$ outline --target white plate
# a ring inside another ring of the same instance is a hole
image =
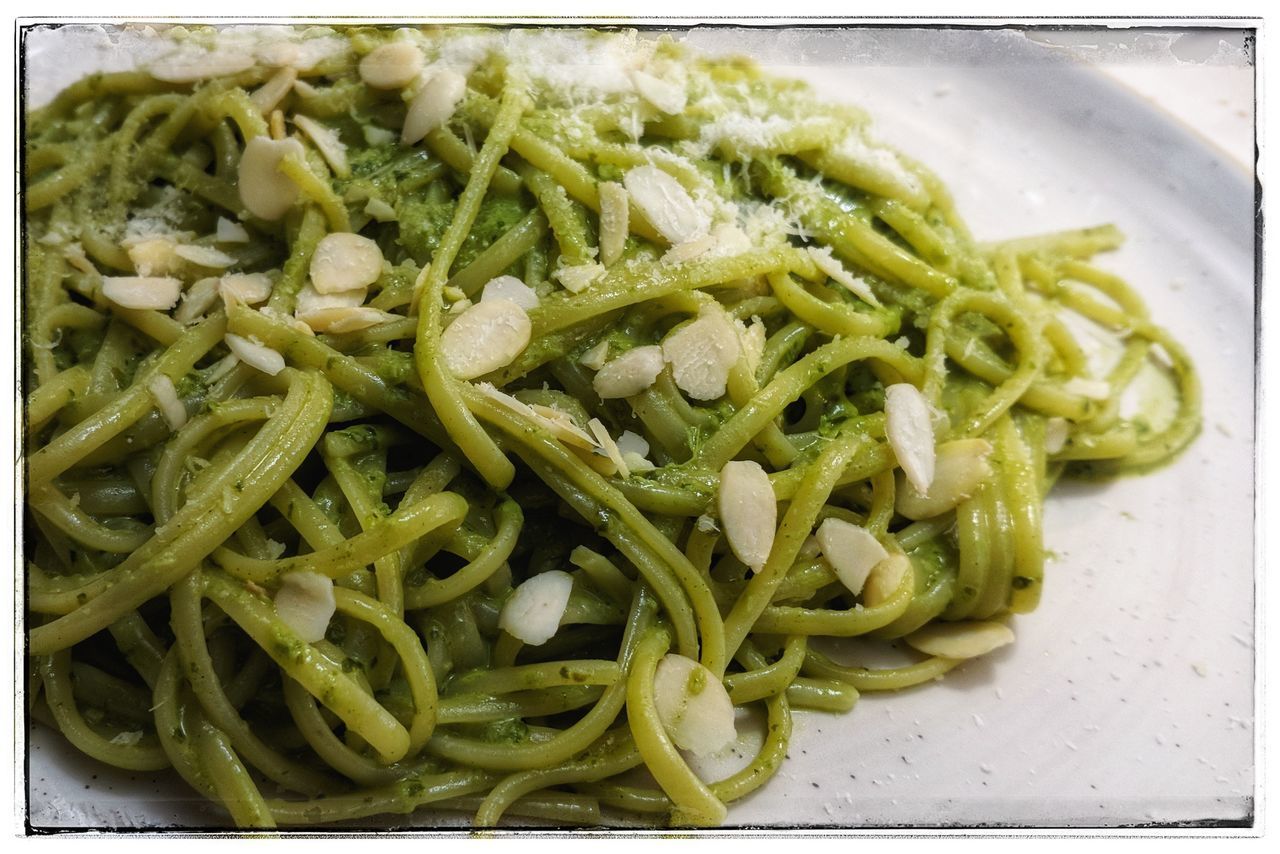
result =
[[[1016,619],[1017,644],[953,672],[940,683],[894,695],[866,695],[849,715],[799,714],[789,760],[768,786],[731,809],[730,825],[912,826],[991,825],[1107,826],[1172,822],[1247,823],[1254,813],[1254,605],[1253,540],[1254,235],[1252,178],[1181,126],[1089,68],[1079,67],[1012,31],[883,29],[871,31],[696,31],[689,40],[710,50],[745,49],[814,84],[826,96],[867,106],[880,136],[931,166],[946,180],[979,240],[1114,221],[1129,235],[1127,246],[1101,263],[1135,283],[1156,317],[1188,346],[1205,385],[1205,430],[1179,462],[1153,475],[1103,485],[1061,485],[1048,501],[1046,541],[1053,553],[1040,610]],[[40,730],[31,739],[32,822],[39,824],[217,824],[217,813],[195,805],[173,778],[141,781],[80,762],[62,743]],[[31,74],[65,83],[81,70],[32,55]],[[85,51],[86,62],[103,62],[111,54]]]

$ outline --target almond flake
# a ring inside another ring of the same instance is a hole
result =
[[[612,399],[629,397],[641,393],[652,385],[665,366],[662,348],[656,345],[648,345],[632,349],[603,365],[593,379],[593,387],[601,399]]]
[[[928,655],[952,659],[968,659],[980,656],[1013,642],[1015,638],[1013,631],[1005,624],[994,621],[931,623],[904,638],[907,644]]]
[[[993,449],[988,441],[980,438],[952,440],[937,447],[935,475],[927,493],[922,493],[905,477],[899,476],[895,496],[895,510],[912,521],[933,518],[952,509],[973,495],[993,473],[989,458]]]
[[[708,233],[675,245],[662,256],[661,262],[665,264],[680,264],[710,253],[716,247],[716,239]]]
[[[539,304],[539,299],[537,293],[518,278],[508,275],[503,275],[490,280],[481,290],[480,301],[497,298],[506,299],[518,305],[527,311],[537,308]]]
[[[271,295],[273,284],[271,277],[264,273],[241,274],[228,274],[218,279],[218,292],[228,307],[237,302],[249,305],[255,305],[266,301]]]
[[[629,232],[629,194],[621,184],[614,182],[601,182],[598,188],[600,205],[599,226],[599,259],[606,267],[611,266],[622,257]]]
[[[598,419],[592,418],[588,425],[598,444],[600,450],[615,466],[619,475],[625,479],[630,477],[630,471],[617,445],[610,435],[605,425]]]
[[[339,334],[357,331],[400,319],[400,316],[367,306],[322,309],[309,313],[304,322],[314,330],[334,334]]]
[[[609,346],[609,342],[607,338],[599,341],[580,356],[578,360],[579,364],[592,370],[600,370],[608,360]]]
[[[276,220],[291,208],[298,195],[298,189],[291,179],[279,170],[280,164],[287,155],[305,156],[305,152],[301,143],[291,138],[276,140],[260,135],[249,141],[240,160],[237,183],[241,201],[249,212],[265,220]]]
[[[616,444],[628,469],[633,472],[642,472],[654,470],[657,466],[649,460],[650,445],[643,437],[627,429],[618,437]]]
[[[173,308],[178,301],[181,292],[182,284],[179,279],[170,277],[102,277],[102,293],[108,300],[124,308],[166,310]]]
[[[147,387],[157,405],[159,411],[171,430],[176,431],[186,424],[188,418],[188,414],[184,405],[178,396],[173,381],[166,375],[162,373],[154,375],[148,383]]]
[[[675,115],[683,112],[687,104],[687,95],[684,87],[666,81],[640,70],[631,70],[632,82],[642,98],[664,113]]]
[[[919,390],[913,384],[899,383],[888,386],[885,390],[886,433],[899,465],[917,491],[926,495],[934,476],[936,450],[934,437],[932,408]]]
[[[895,553],[875,565],[871,570],[862,589],[862,604],[866,607],[874,607],[890,599],[899,588],[905,576],[913,571],[911,561],[905,554]]]
[[[237,263],[237,259],[230,255],[212,247],[200,245],[179,245],[174,248],[175,255],[198,266],[213,269],[224,269]]]
[[[717,306],[706,309],[693,321],[684,325],[668,335],[661,345],[665,360],[671,364],[674,380],[679,388],[696,400],[711,400],[724,396],[730,371],[739,358],[740,346],[737,330],[727,314]]]
[[[1044,430],[1044,443],[1046,452],[1051,455],[1061,452],[1065,446],[1070,434],[1070,425],[1067,419],[1055,416],[1046,420]]]
[[[827,518],[819,526],[815,535],[823,555],[831,565],[837,576],[849,591],[855,595],[861,592],[873,567],[888,557],[888,552],[872,534],[863,528],[841,519]]]
[[[1080,377],[1074,377],[1063,384],[1062,388],[1066,392],[1096,401],[1105,401],[1111,396],[1112,388],[1108,382]]]
[[[848,290],[860,299],[877,308],[882,305],[873,293],[869,284],[866,280],[852,275],[833,255],[830,247],[812,247],[808,247],[808,253],[820,271],[828,277]]]
[[[309,318],[324,310],[339,308],[354,308],[362,305],[367,295],[365,290],[348,291],[324,295],[318,293],[309,282],[298,293],[295,304],[295,317],[311,326],[316,331],[324,331],[311,324]]]
[[[249,96],[251,101],[265,118],[276,109],[292,89],[298,78],[298,74],[295,68],[286,66],[282,68]]]
[[[320,573],[306,571],[288,573],[283,576],[281,586],[274,598],[275,609],[282,622],[307,643],[314,643],[323,639],[336,609],[333,580]]]
[[[398,89],[409,85],[418,77],[424,67],[424,58],[420,49],[414,44],[407,41],[396,41],[380,45],[361,59],[358,68],[360,76],[365,84],[376,89]]]
[[[210,277],[200,279],[187,288],[181,297],[181,301],[174,313],[173,318],[182,324],[189,324],[201,317],[214,306],[220,293],[221,278]]]
[[[741,562],[756,572],[760,571],[767,559],[772,548],[777,526],[777,503],[770,480],[759,464],[752,461],[729,461],[721,470],[717,501],[718,514],[730,548]]]
[[[350,178],[351,171],[347,155],[347,148],[336,131],[307,116],[298,114],[293,117],[294,124],[303,132],[320,153],[335,175],[340,178]]]
[[[450,372],[459,379],[472,379],[508,365],[528,346],[533,328],[525,309],[507,299],[495,298],[477,303],[465,309],[442,333],[440,342],[441,354]]]
[[[383,267],[383,254],[375,241],[356,234],[338,232],[329,234],[322,238],[313,253],[310,265],[311,284],[319,294],[325,295],[365,289],[380,277]]]
[[[710,230],[710,217],[696,203],[685,188],[671,175],[654,166],[640,166],[627,171],[623,182],[632,200],[650,223],[670,244],[676,245],[698,237]]]
[[[228,332],[224,337],[225,342],[232,353],[241,361],[262,372],[272,376],[279,374],[285,368],[285,360],[280,353],[260,343]]]
[[[499,615],[499,627],[525,644],[538,647],[554,636],[565,613],[573,587],[573,577],[567,573],[559,570],[552,570],[535,576],[516,587],[504,604]]]
[[[434,72],[415,95],[409,105],[401,135],[401,144],[412,145],[423,139],[430,132],[445,125],[452,117],[466,90],[466,78],[454,70],[441,69]]]
[[[243,225],[231,221],[220,216],[217,221],[215,240],[220,243],[250,243],[250,235]]]
[[[666,654],[658,664],[654,677],[654,700],[656,710],[665,730],[676,746],[700,756],[706,756],[720,752],[736,741],[735,711],[728,693],[723,684],[709,669],[692,659],[676,654]]]
[[[176,252],[178,245],[174,238],[165,236],[130,239],[122,242],[138,276],[145,277],[165,276],[178,272],[182,266],[182,261]]]
[[[364,208],[364,212],[380,223],[390,222],[394,222],[398,220],[398,215],[395,208],[380,198],[370,198],[367,202]]]
[[[559,281],[561,285],[571,292],[576,294],[582,291],[601,278],[606,272],[604,265],[594,263],[560,266],[551,276]]]

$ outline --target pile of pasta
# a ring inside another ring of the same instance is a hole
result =
[[[583,30],[314,29],[278,32],[176,30],[138,70],[88,76],[25,117],[26,614],[30,712],[91,757],[135,772],[170,768],[221,810],[203,823],[269,828],[429,810],[473,813],[475,822],[720,824],[730,803],[765,785],[785,757],[795,709],[848,712],[861,694],[917,686],[1014,639],[1007,617],[1035,608],[1043,585],[1042,501],[1057,477],[1143,471],[1175,456],[1199,430],[1199,389],[1185,351],[1152,321],[1136,291],[1089,261],[1122,240],[1111,226],[992,244],[975,243],[937,177],[871,137],[865,115],[739,60],[692,57],[670,39]],[[725,756],[750,710],[765,718],[763,743],[722,779],[706,779],[696,756]],[[841,656],[833,639],[857,636],[898,648],[911,663],[876,669]],[[1164,413],[1130,413],[1124,394],[1144,371],[1163,378]],[[1100,357],[1083,328],[1115,339]]]

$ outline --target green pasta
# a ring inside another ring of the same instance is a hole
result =
[[[582,30],[315,28],[267,36],[193,29],[145,69],[90,76],[25,116],[24,438],[26,623],[32,717],[99,762],[139,772],[172,768],[239,829],[313,825],[428,811],[471,814],[475,824],[714,826],[732,818],[733,802],[772,783],[803,714],[850,712],[863,694],[913,689],[1012,639],[1008,617],[1034,610],[1048,580],[1042,502],[1057,479],[1142,473],[1175,458],[1200,430],[1200,385],[1186,350],[1153,320],[1135,289],[1091,261],[1123,240],[1114,226],[976,244],[937,177],[866,136],[866,118],[742,61],[693,57],[669,39]],[[734,708],[758,707],[768,725],[762,745],[722,779],[704,779],[690,755],[722,752],[735,741]],[[858,636],[913,656],[886,670],[847,659],[830,639]],[[1148,412],[1121,405],[1140,383],[1159,389]],[[1085,347],[1084,327],[1113,334],[1107,352]]]

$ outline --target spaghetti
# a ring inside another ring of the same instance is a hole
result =
[[[861,693],[917,686],[1011,639],[1006,617],[1035,609],[1043,587],[1042,500],[1058,477],[1142,472],[1177,455],[1199,430],[1199,386],[1183,348],[1151,320],[1136,291],[1089,261],[1122,241],[1111,226],[992,244],[975,244],[937,177],[868,137],[865,116],[739,61],[692,58],[672,43],[624,33],[458,30],[314,29],[266,40],[196,31],[142,70],[86,77],[25,118],[27,597],[30,711],[96,760],[141,772],[171,767],[241,827],[313,824],[424,810],[471,811],[480,826],[518,815],[572,826],[624,822],[712,825],[781,766],[796,708],[848,712]],[[745,767],[723,780],[701,780],[686,758],[733,742],[733,708],[754,706],[768,718],[767,738]],[[839,664],[814,639],[854,635],[919,650],[915,663],[885,670]],[[1125,392],[1147,373],[1165,378],[1166,413],[1129,413]],[[1088,351],[1081,328],[1109,331],[1118,343],[1109,358]]]

